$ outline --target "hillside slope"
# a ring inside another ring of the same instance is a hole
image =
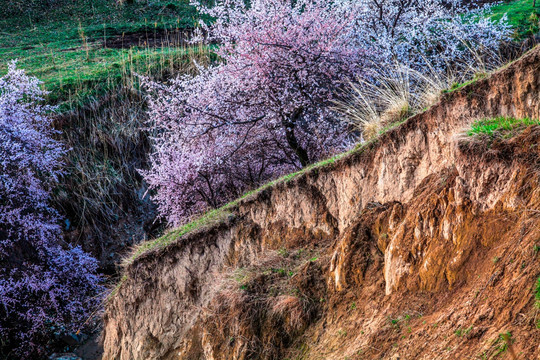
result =
[[[529,127],[515,137],[488,142],[464,137],[464,130],[476,119],[499,116],[540,118],[540,48],[536,48],[514,63],[484,79],[444,96],[437,105],[386,133],[376,141],[334,163],[306,172],[241,201],[225,220],[186,235],[167,246],[148,250],[127,265],[124,280],[106,306],[104,337],[105,359],[484,359],[501,358],[540,359],[539,310],[535,307],[534,290],[540,269],[540,126]]]

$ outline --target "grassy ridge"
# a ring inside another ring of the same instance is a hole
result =
[[[517,39],[521,39],[536,33],[539,29],[539,25],[538,20],[540,12],[540,1],[537,1],[536,8],[533,7],[533,0],[517,0],[515,1],[506,1],[493,7],[490,17],[495,20],[499,20],[506,14],[510,25],[515,29],[515,33],[514,37]]]
[[[179,239],[183,236],[196,230],[222,222],[231,214],[233,209],[241,203],[242,201],[255,196],[265,190],[283,183],[287,183],[304,174],[331,166],[340,160],[355,153],[360,153],[370,148],[370,146],[376,143],[379,139],[376,138],[359,145],[350,150],[333,156],[308,166],[298,171],[284,175],[263,185],[256,189],[247,192],[242,196],[217,209],[212,209],[201,215],[197,216],[191,221],[175,229],[169,230],[162,236],[153,240],[143,242],[136,246],[130,257],[125,259],[124,265],[129,265],[142,254],[148,251],[166,247]],[[385,132],[390,130],[396,126],[389,127],[379,134],[380,136]]]
[[[118,5],[116,0],[95,0],[91,2],[77,0],[69,4],[51,8],[42,13],[34,12],[0,19],[0,74],[4,73],[9,60],[18,59],[19,66],[43,81],[46,89],[50,92],[49,99],[51,103],[70,107],[84,101],[89,97],[98,97],[122,83],[130,85],[134,73],[146,75],[160,75],[173,70],[175,63],[189,61],[189,52],[185,47],[171,46],[158,48],[136,47],[129,49],[107,48],[103,46],[110,39],[137,32],[151,39],[164,30],[172,31],[193,28],[199,19],[196,9],[190,5],[188,0],[140,2],[130,5]]]

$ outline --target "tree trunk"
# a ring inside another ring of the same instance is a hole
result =
[[[303,167],[307,166],[309,163],[309,157],[307,151],[299,144],[294,132],[295,126],[303,111],[303,108],[299,108],[294,111],[292,115],[288,119],[283,121],[282,123],[285,129],[286,139],[289,146],[294,151]]]

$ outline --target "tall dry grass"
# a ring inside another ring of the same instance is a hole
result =
[[[360,132],[363,140],[371,140],[387,129],[403,121],[414,114],[421,112],[438,102],[443,93],[456,89],[469,83],[488,76],[494,71],[513,58],[507,56],[491,53],[487,54],[483,49],[474,48],[464,42],[463,46],[468,47],[474,61],[464,64],[456,64],[447,67],[447,71],[443,72],[428,64],[421,72],[396,63],[388,67],[374,66],[368,75],[351,83],[341,98],[335,105],[335,110],[356,129]]]
[[[81,243],[96,255],[106,265],[116,259],[111,257],[111,243],[115,241],[123,242],[116,247],[129,246],[134,242],[142,240],[143,227],[149,227],[155,215],[154,208],[145,194],[147,189],[137,170],[147,168],[147,156],[151,149],[147,133],[141,130],[147,118],[146,109],[146,97],[139,87],[140,75],[159,80],[165,80],[182,73],[195,73],[195,63],[206,65],[210,62],[210,50],[202,45],[188,47],[183,44],[179,47],[172,43],[154,51],[150,48],[132,48],[127,51],[119,69],[119,73],[107,78],[107,91],[103,94],[88,88],[88,84],[83,84],[71,96],[70,109],[57,116],[57,127],[62,130],[63,141],[70,150],[66,160],[66,173],[59,188],[54,195],[54,200],[66,218],[66,229],[73,242]],[[81,100],[82,93],[96,94]],[[133,238],[122,232],[123,228],[133,234]]]

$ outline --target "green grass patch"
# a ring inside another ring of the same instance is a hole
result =
[[[482,79],[483,79],[489,76],[489,74],[485,73],[476,73],[473,78],[469,80],[462,83],[457,82],[453,83],[451,87],[449,89],[443,90],[443,93],[451,93],[458,90],[462,89],[467,86],[475,83]]]
[[[534,296],[536,299],[536,308],[537,306],[540,310],[540,276],[537,281],[536,279],[536,288],[534,292]]]
[[[137,87],[136,74],[161,78],[190,62],[190,51],[200,52],[201,48],[193,50],[175,44],[165,47],[156,48],[137,46],[129,49],[109,48],[104,45],[113,38],[133,33],[142,33],[149,41],[158,39],[162,30],[173,31],[192,28],[197,24],[199,17],[195,8],[189,4],[189,0],[157,0],[150,2],[137,1],[133,4],[118,5],[117,0],[96,0],[89,2],[81,0],[69,0],[48,8],[30,8],[20,14],[0,18],[0,76],[6,72],[8,62],[17,59],[19,66],[42,81],[46,90],[50,92],[47,100],[49,104],[61,105],[60,111],[77,107],[116,89],[120,85]]]
[[[516,132],[528,126],[535,125],[540,125],[540,120],[526,118],[520,119],[509,117],[498,117],[496,118],[491,118],[478,120],[473,123],[466,134],[469,136],[487,136],[491,138],[498,137],[509,138],[515,135]]]
[[[144,242],[138,245],[132,255],[124,261],[126,265],[130,264],[138,257],[142,254],[152,250],[166,247],[182,237],[183,236],[196,230],[222,222],[231,214],[230,209],[232,206],[232,202],[218,209],[214,209],[209,211],[192,221],[176,229],[168,231],[166,234],[156,239]]]
[[[66,110],[87,103],[89,99],[94,99],[102,96],[121,85],[130,88],[138,89],[139,81],[137,75],[141,75],[160,78],[177,71],[192,67],[192,58],[210,54],[208,49],[203,47],[195,48],[121,49],[93,48],[88,52],[80,47],[67,51],[57,51],[51,50],[47,53],[40,51],[28,53],[26,57],[20,56],[6,56],[18,59],[18,66],[43,81],[45,89],[49,91],[47,101],[51,104],[60,105],[60,110]],[[4,73],[8,62],[3,62],[0,66],[0,73]],[[0,48],[0,57],[4,52]]]
[[[539,24],[538,20],[540,12],[540,3],[537,3],[536,8],[533,8],[533,0],[518,0],[516,1],[506,1],[500,4],[494,6],[491,10],[489,17],[494,20],[499,20],[506,14],[509,23],[515,30],[515,39],[519,40],[536,33],[539,29]]]
[[[474,80],[470,80],[462,83],[457,82],[453,83],[449,89],[443,90],[443,93],[450,93],[456,91],[465,87],[466,86],[471,84],[475,82]]]
[[[78,29],[83,28],[85,34],[92,40],[128,33],[144,31],[151,33],[154,29],[175,28],[189,28],[194,26],[198,19],[197,9],[189,4],[189,0],[168,0],[136,1],[132,4],[119,5],[117,0],[94,0],[90,2],[83,0],[65,0],[56,5],[38,8],[29,8],[21,12],[0,17],[0,43],[2,47],[27,46],[48,43],[59,43],[80,38]]]

